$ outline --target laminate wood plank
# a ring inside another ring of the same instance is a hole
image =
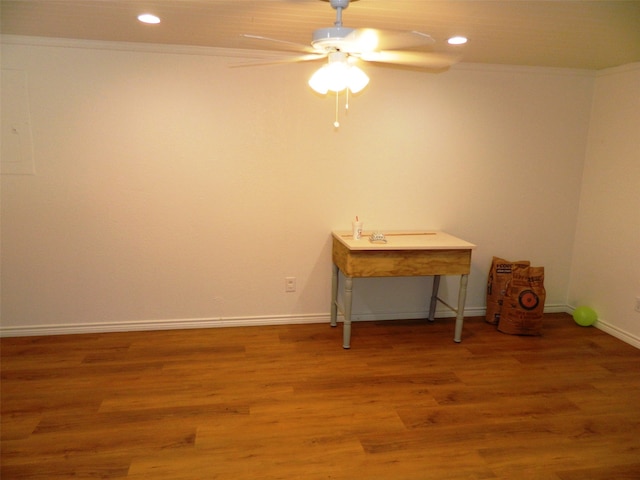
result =
[[[442,448],[436,438],[421,436],[417,438],[414,432],[409,432],[402,440],[397,443],[396,448],[367,454],[362,460],[358,459],[348,471],[350,476],[343,476],[339,478],[362,478],[378,480],[391,479],[450,480],[467,479],[492,479],[496,477],[480,454],[474,450],[451,446]]]
[[[23,413],[14,413],[6,411],[8,412],[3,412],[0,418],[0,441],[14,440],[26,438],[31,434],[42,420],[42,416],[38,413],[33,413],[29,412]]]
[[[558,472],[558,475],[561,480],[582,480],[586,479],[593,480],[609,480],[613,479],[620,480],[637,480],[640,469],[640,462],[634,462],[627,465],[616,465],[604,467],[582,468],[565,472]]]
[[[465,344],[450,342],[452,320],[358,322],[358,348],[347,351],[339,347],[340,329],[321,324],[14,338],[1,339],[1,404],[0,477],[14,479],[110,478],[119,479],[354,479],[512,479],[559,480],[619,478],[640,478],[640,351],[596,329],[578,327],[568,314],[546,315],[541,337],[521,337],[502,334],[478,317],[465,319]]]
[[[127,478],[132,458],[128,455],[104,455],[96,453],[90,456],[83,457],[65,458],[61,456],[41,459],[37,462],[29,461],[21,463],[2,464],[2,479],[21,480],[67,480],[71,478],[86,479],[122,479]]]
[[[165,420],[154,425],[141,422],[131,422],[126,429],[116,425],[108,425],[93,423],[87,423],[78,428],[70,428],[57,431],[40,433],[36,430],[28,439],[15,440],[5,442],[3,449],[3,463],[10,463],[15,459],[20,459],[28,456],[50,458],[60,458],[79,457],[96,454],[109,453],[133,454],[148,451],[193,447],[197,431],[195,426],[183,421],[169,421]]]
[[[542,478],[537,476],[540,472],[545,471],[553,474],[556,478],[560,478],[559,472],[590,469],[611,469],[612,475],[616,468],[637,464],[638,456],[638,449],[618,449],[621,443],[631,441],[627,436],[620,437],[612,436],[611,443],[603,444],[598,440],[587,439],[565,438],[560,438],[552,442],[541,439],[535,442],[514,442],[480,450],[482,457],[492,465],[492,470],[499,476],[505,478]],[[535,464],[526,458],[538,460]]]

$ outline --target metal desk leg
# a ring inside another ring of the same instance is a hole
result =
[[[338,267],[336,264],[332,264],[332,276],[331,299],[330,320],[330,324],[333,328],[337,326],[337,303],[338,281]]]
[[[460,344],[463,325],[464,313],[464,309],[466,297],[466,293],[468,280],[468,275],[464,274],[465,275],[461,275],[459,291],[458,300],[457,314],[456,318],[455,325],[454,341]]]
[[[433,322],[435,317],[435,313],[437,304],[437,297],[439,288],[440,280],[440,275],[435,275],[433,279],[433,286],[432,293],[429,310],[428,321]]]
[[[352,298],[352,293],[353,279],[350,277],[345,277],[345,281],[344,304],[344,314],[343,337],[343,349],[350,349],[351,327],[351,320]]]

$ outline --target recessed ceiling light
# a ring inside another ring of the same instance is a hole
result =
[[[447,42],[452,45],[461,45],[467,43],[467,38],[462,36],[456,36],[449,38]]]
[[[160,18],[152,14],[146,13],[142,14],[137,17],[139,21],[144,23],[151,24],[156,24],[160,23]]]

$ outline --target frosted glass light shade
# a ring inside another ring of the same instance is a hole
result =
[[[317,92],[323,95],[328,92],[328,84],[326,70],[326,65],[316,71],[309,80],[308,83],[311,88]]]
[[[312,89],[321,94],[325,94],[330,90],[336,92],[349,88],[351,92],[356,93],[363,89],[369,82],[368,76],[359,68],[348,63],[346,54],[339,52],[330,54],[328,63],[323,66],[313,74],[308,83]]]
[[[369,77],[359,68],[355,66],[350,66],[348,73],[348,87],[352,93],[357,93],[367,86],[369,82]]]

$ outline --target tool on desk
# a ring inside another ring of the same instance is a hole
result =
[[[436,235],[436,232],[403,232],[399,233],[391,233],[385,234],[388,236],[402,236],[423,235]]]
[[[418,236],[433,236],[437,235],[437,232],[397,232],[384,234],[379,232],[374,233],[382,235],[386,238],[387,237],[399,236],[397,237]],[[346,233],[339,236],[346,238],[353,237],[354,233],[350,234]]]
[[[387,240],[384,234],[380,232],[375,232],[370,235],[369,239],[371,243],[381,243],[386,244]]]

